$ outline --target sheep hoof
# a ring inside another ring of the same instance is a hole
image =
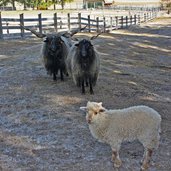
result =
[[[56,81],[57,79],[53,77],[53,80]]]
[[[53,80],[56,81],[57,79],[55,74],[53,74]]]
[[[122,161],[120,160],[116,160],[114,163],[114,167],[117,168],[121,167],[122,163]]]
[[[95,92],[90,92],[91,95],[95,94],[93,93]]]
[[[148,169],[149,168],[149,164],[143,164],[141,167],[140,171],[143,171]]]
[[[93,96],[94,92],[93,90],[92,90],[90,90],[90,94],[92,94]]]
[[[85,91],[80,92],[84,95],[85,95]]]

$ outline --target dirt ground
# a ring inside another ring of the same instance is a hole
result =
[[[118,109],[141,104],[150,106],[159,112],[162,117],[162,128],[160,145],[158,150],[154,153],[152,165],[148,171],[171,171],[171,17],[169,18],[161,18],[140,27],[131,27],[127,30],[119,31],[115,31],[109,34],[104,34],[95,40],[94,44],[101,56],[101,70],[97,85],[94,89],[95,94],[91,96],[87,89],[85,96],[80,93],[80,89],[75,86],[71,78],[65,78],[64,83],[59,80],[55,83],[51,77],[47,75],[40,56],[41,40],[36,39],[16,40],[8,40],[0,41],[0,128],[0,170],[5,171],[110,171],[115,170],[111,161],[111,150],[109,145],[100,143],[92,137],[85,119],[85,114],[80,111],[79,107],[85,105],[88,100],[102,102],[105,107]],[[127,142],[123,143],[120,153],[123,164],[119,171],[138,171],[140,167],[140,163],[143,153],[143,148],[141,144],[136,141],[131,143]],[[77,37],[84,37],[80,33]],[[85,36],[92,36],[87,34]]]

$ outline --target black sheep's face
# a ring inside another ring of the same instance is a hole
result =
[[[89,41],[85,39],[81,40],[78,44],[75,45],[78,49],[79,54],[80,58],[80,60],[79,58],[82,69],[86,70],[90,66],[89,64],[91,60],[93,53],[93,46],[90,41]]]
[[[62,39],[58,36],[48,36],[50,37],[45,37],[47,38],[43,41],[47,43],[47,46],[50,52],[50,53],[58,55],[58,52],[59,54],[62,50],[63,46],[62,47],[63,43]]]
[[[85,57],[93,55],[92,54],[93,46],[90,41],[89,41],[85,39],[81,40],[78,44],[74,45],[77,46],[79,48],[79,52],[80,56],[84,58]]]

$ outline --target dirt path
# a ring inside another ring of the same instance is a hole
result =
[[[0,113],[0,170],[5,171],[91,171],[107,171],[116,170],[112,167],[111,156],[111,150],[108,145],[97,142],[91,135],[85,120],[85,115],[79,111],[79,107],[86,104],[87,100],[98,101],[102,101],[106,108],[122,108],[135,105],[143,104],[155,108],[162,116],[162,126],[161,141],[159,149],[153,156],[154,162],[149,171],[171,171],[171,68],[171,23],[171,18],[162,18],[141,27],[131,27],[126,31],[116,31],[110,34],[101,35],[94,43],[101,55],[101,73],[97,85],[94,90],[96,95],[90,95],[87,90],[86,95],[81,95],[80,90],[75,86],[70,78],[66,78],[64,82],[59,81],[55,82],[46,74],[39,55],[41,44],[41,40],[24,40],[2,41],[0,43]],[[124,143],[121,149],[121,158],[123,161],[123,165],[120,171],[138,171],[140,167],[139,163],[143,154],[143,146],[137,142],[131,143]]]

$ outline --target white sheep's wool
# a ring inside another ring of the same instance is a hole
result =
[[[159,141],[160,135],[159,137],[161,121],[161,117],[158,112],[151,108],[147,106],[135,106],[123,109],[115,110],[108,110],[103,107],[102,103],[92,102],[88,102],[86,107],[87,113],[86,118],[89,122],[89,126],[91,134],[100,141],[108,143],[114,151],[119,151],[122,141],[131,141],[136,139],[140,141],[144,147],[145,151],[145,156],[144,162],[142,168],[146,168],[147,167],[150,156],[152,150],[158,147]]]

